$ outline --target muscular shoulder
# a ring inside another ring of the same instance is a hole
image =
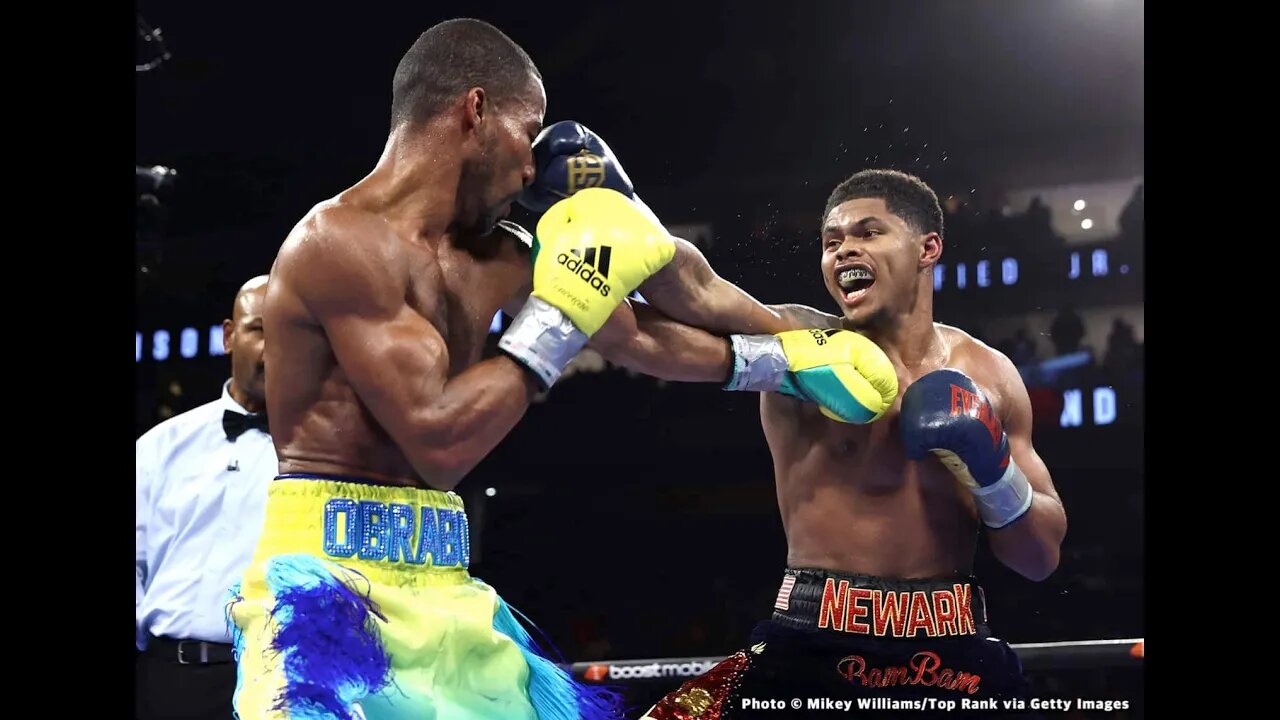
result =
[[[1021,391],[1025,393],[1020,373],[1008,356],[959,328],[936,323],[937,327],[950,344],[952,363],[967,373],[985,390],[996,395],[995,401],[998,406],[1005,405],[1005,400]]]
[[[975,372],[997,375],[1018,374],[1017,369],[1009,358],[1003,353],[961,329],[940,323],[934,325],[947,341],[951,349],[950,354],[953,362],[957,361],[973,368]]]
[[[280,250],[280,260],[287,268],[311,269],[315,266],[341,266],[354,263],[357,268],[371,264],[391,270],[404,264],[406,252],[403,244],[382,217],[352,205],[331,201],[313,208],[295,227]]]
[[[408,253],[403,241],[392,231],[383,218],[362,209],[332,201],[316,207],[296,226],[281,248],[271,282],[281,281],[310,308],[344,298],[353,293],[367,294],[367,290],[376,290],[378,296],[403,298],[408,281]]]

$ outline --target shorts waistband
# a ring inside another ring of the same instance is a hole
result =
[[[258,551],[260,557],[302,552],[353,567],[383,574],[390,572],[465,572],[470,562],[469,523],[461,497],[454,493],[422,488],[380,485],[357,478],[314,475],[279,475],[269,486],[266,520]]]
[[[984,593],[973,577],[967,576],[915,579],[895,579],[835,572],[810,568],[787,568],[774,606],[773,623],[789,628],[894,639],[972,636],[986,630],[987,618]]]

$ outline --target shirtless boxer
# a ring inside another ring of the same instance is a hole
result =
[[[645,716],[654,720],[754,717],[741,701],[783,698],[1003,699],[1026,692],[1019,661],[1007,644],[990,635],[981,591],[970,574],[981,524],[997,559],[1031,580],[1041,581],[1056,568],[1067,519],[1048,472],[1031,444],[1031,405],[1019,374],[1008,358],[957,329],[932,322],[932,271],[942,252],[942,215],[935,193],[918,178],[894,171],[870,170],[853,175],[832,192],[823,216],[821,266],[827,287],[844,318],[796,305],[764,306],[720,278],[695,249],[679,255],[680,272],[662,272],[648,280],[646,299],[662,313],[693,326],[722,330],[744,325],[754,332],[781,333],[796,328],[852,329],[874,340],[889,355],[903,396],[879,422],[863,426],[828,422],[826,411],[779,393],[762,394],[762,423],[774,460],[778,498],[789,548],[788,564],[772,618],[758,627],[750,647],[666,697]],[[521,200],[535,210],[578,189],[583,178],[634,197],[632,184],[608,146],[586,127],[566,122],[548,127],[536,146],[540,178]],[[775,390],[774,375],[760,381],[737,369],[781,364],[776,342],[734,335],[735,374],[727,389]],[[768,708],[759,717],[778,717],[786,713]]]
[[[634,313],[625,299],[636,288],[659,295],[698,278],[686,277],[688,245],[675,242],[652,217],[615,190],[592,187],[550,206],[537,226],[537,239],[501,219],[534,176],[531,143],[541,126],[546,101],[539,74],[529,57],[500,31],[480,21],[456,19],[425,31],[401,60],[395,75],[391,133],[373,172],[307,213],[282,244],[270,275],[264,309],[269,415],[281,471],[268,493],[267,518],[253,560],[227,606],[239,665],[235,707],[241,720],[299,717],[544,720],[614,716],[609,696],[576,683],[542,655],[494,589],[470,576],[466,509],[452,488],[509,432],[537,393],[550,387],[588,340],[612,361],[667,379],[772,386],[851,424],[880,418],[897,394],[896,379],[886,356],[858,333],[741,335],[730,341],[673,322],[641,306]],[[499,343],[503,355],[481,358],[490,321],[500,307],[515,317]]]
[[[861,426],[832,423],[816,409],[779,394],[761,395],[762,425],[773,457],[778,499],[788,545],[788,563],[771,619],[758,625],[748,647],[668,695],[644,716],[650,720],[814,717],[808,699],[879,699],[869,709],[903,711],[902,716],[919,717],[931,706],[892,704],[952,700],[958,712],[969,701],[1025,697],[1027,689],[1018,657],[988,626],[982,590],[971,575],[978,536],[983,528],[996,558],[1032,581],[1041,581],[1055,570],[1068,522],[1048,471],[1031,443],[1032,413],[1027,391],[1010,359],[962,331],[933,321],[933,268],[942,254],[942,216],[935,193],[919,178],[891,170],[865,170],[838,184],[827,202],[821,232],[821,270],[828,290],[844,317],[794,309],[783,318],[794,325],[852,329],[874,340],[893,362],[902,396],[881,421]],[[805,705],[798,711],[765,710],[754,701],[796,699]],[[686,292],[730,297],[708,280]],[[759,310],[745,303],[736,310],[753,314]]]

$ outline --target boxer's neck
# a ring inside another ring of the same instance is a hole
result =
[[[896,360],[908,370],[929,369],[937,369],[925,366],[940,358],[945,361],[946,349],[943,340],[938,332],[930,314],[913,313],[909,316],[865,334],[884,350],[889,357]]]
[[[444,235],[457,220],[457,203],[462,164],[457,138],[447,138],[433,127],[409,129],[402,126],[390,135],[379,160],[373,171],[352,188],[370,209],[385,217],[395,225],[411,228],[420,236],[434,241]]]
[[[933,316],[932,287],[925,287],[925,281],[917,284],[915,295],[909,308],[899,314],[890,315],[885,321],[862,331],[892,358],[897,360],[907,369],[917,369],[941,352],[945,353],[940,335],[936,331]],[[927,281],[932,282],[931,272]]]

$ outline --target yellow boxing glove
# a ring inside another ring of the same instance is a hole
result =
[[[896,371],[886,354],[869,339],[855,332],[837,329],[809,329],[783,332],[776,335],[732,335],[731,340],[734,357],[734,373],[724,389],[740,391],[777,392],[815,403],[824,415],[839,422],[863,424],[877,420],[892,407],[898,392]]]
[[[641,283],[672,260],[675,252],[675,242],[657,222],[617,191],[604,188],[586,188],[551,206],[538,223],[533,245],[533,286],[530,298],[499,341],[499,348],[534,371],[549,388],[573,358],[616,309]]]

